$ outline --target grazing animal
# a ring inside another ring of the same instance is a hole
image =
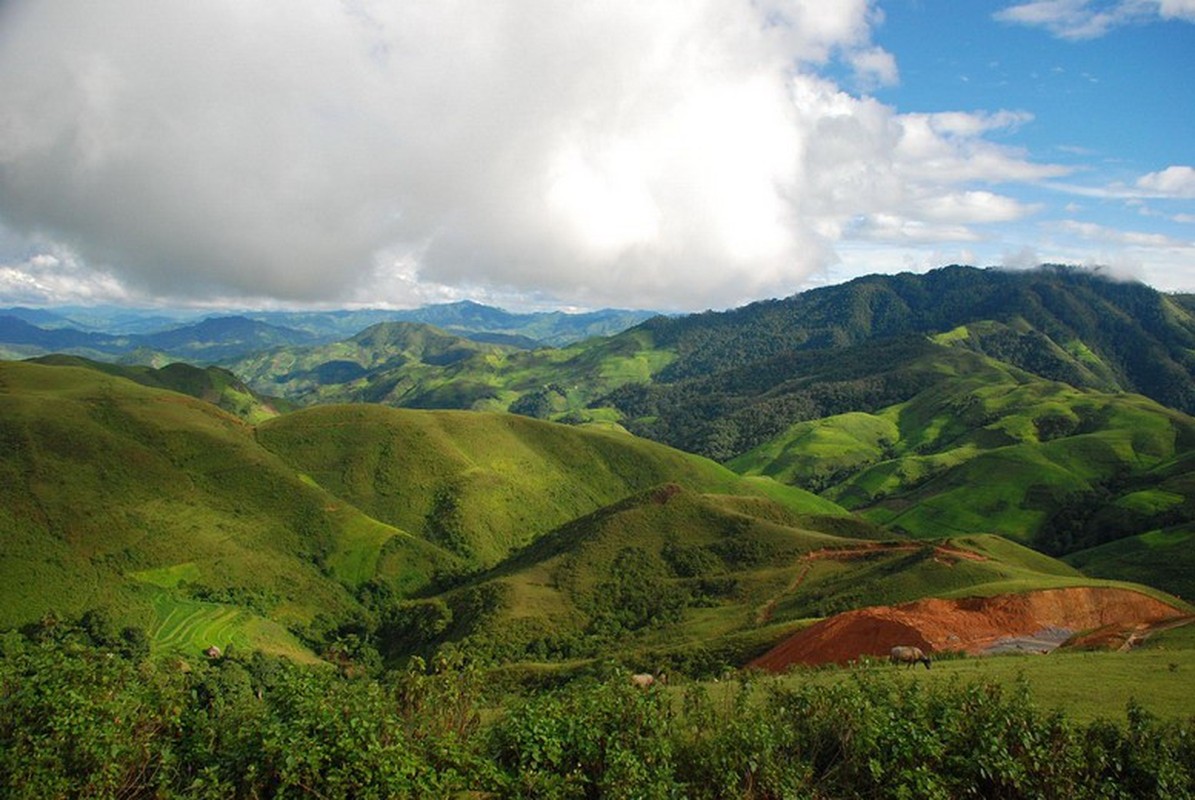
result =
[[[911,667],[919,663],[924,664],[927,670],[930,668],[930,658],[920,648],[912,646],[896,646],[891,649],[890,654],[890,659],[893,664],[903,663]]]
[[[645,689],[657,684],[666,684],[667,680],[665,674],[661,673],[658,677],[648,673],[638,673],[630,676],[631,684],[637,687]]]

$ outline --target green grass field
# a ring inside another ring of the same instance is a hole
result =
[[[858,666],[797,667],[781,675],[763,677],[764,681],[778,680],[782,685],[825,684],[848,681],[861,672],[887,674],[900,680],[936,683],[991,684],[1012,692],[1026,687],[1032,702],[1045,709],[1059,711],[1074,721],[1087,722],[1100,719],[1123,723],[1130,703],[1161,719],[1195,720],[1195,692],[1190,691],[1195,675],[1195,621],[1189,620],[1170,629],[1160,630],[1129,651],[1059,649],[1047,654],[1007,654],[973,657],[952,656],[934,661],[931,669],[893,665],[882,659],[874,659]],[[706,683],[711,692],[725,696],[736,690],[732,683]]]
[[[936,682],[992,683],[1013,691],[1023,681],[1035,703],[1044,708],[1059,711],[1079,722],[1101,719],[1123,722],[1130,701],[1159,717],[1184,720],[1195,717],[1195,692],[1190,691],[1195,675],[1195,624],[1160,637],[1156,643],[1128,652],[1071,652],[1059,650],[1046,655],[1004,655],[935,661],[930,670],[879,663],[871,666],[796,670],[779,678],[784,683],[814,682],[825,683],[849,679],[856,670],[881,670],[894,672],[904,680]]]
[[[232,647],[240,650],[259,649],[267,653],[286,656],[300,663],[317,663],[318,659],[284,628],[276,623],[234,606],[189,600],[181,600],[167,592],[156,592],[152,598],[155,620],[148,631],[156,654],[177,654],[193,657],[214,645],[226,652]]]

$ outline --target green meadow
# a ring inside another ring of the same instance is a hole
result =
[[[1195,694],[1189,690],[1195,671],[1195,625],[1188,625],[1154,635],[1141,647],[1125,652],[1055,650],[1047,655],[999,655],[936,660],[928,672],[919,665],[914,669],[878,661],[867,666],[795,670],[776,679],[783,685],[829,685],[853,679],[858,673],[885,673],[902,680],[932,685],[992,685],[1010,692],[1025,690],[1029,700],[1048,711],[1057,711],[1078,722],[1101,720],[1124,724],[1129,707],[1133,705],[1160,719],[1185,722],[1195,718]]]

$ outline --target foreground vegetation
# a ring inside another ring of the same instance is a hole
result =
[[[112,632],[92,619],[0,637],[0,782],[12,797],[386,797],[711,798],[1190,797],[1195,790],[1195,723],[1162,719],[1131,703],[1123,720],[1078,722],[1033,702],[1027,683],[925,681],[897,669],[844,671],[775,680],[746,676],[713,692],[701,684],[643,691],[613,667],[597,667],[567,683],[525,697],[467,665],[442,663],[429,672],[418,662],[405,672],[358,679],[257,654],[198,663],[148,660],[135,634]]]

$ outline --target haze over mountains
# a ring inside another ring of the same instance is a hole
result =
[[[325,343],[348,337],[380,322],[405,321],[431,324],[459,335],[524,348],[564,344],[590,337],[612,334],[655,315],[651,312],[607,309],[588,313],[536,312],[517,314],[467,301],[405,310],[259,311],[203,316],[182,312],[140,311],[116,307],[48,309],[16,308],[0,309],[0,356],[25,357],[57,352],[122,362],[161,365],[172,359],[208,364],[279,346]]]
[[[700,670],[744,662],[804,619],[873,603],[1129,580],[1181,595],[1195,591],[1195,313],[1190,299],[1060,266],[1020,273],[950,266],[924,275],[875,276],[727,312],[652,318],[613,335],[532,350],[469,338],[417,321],[382,321],[343,338],[330,337],[320,315],[206,323],[161,334],[126,334],[112,339],[195,347],[201,330],[210,354],[243,348],[217,365],[132,366],[58,355],[2,365],[0,384],[7,547],[1,557],[10,625],[99,605],[146,629],[160,646],[189,646],[212,634],[306,658],[346,644],[387,661],[459,646],[501,662],[592,658],[601,648],[662,654]],[[445,326],[496,326],[501,336],[558,333],[565,319],[460,305],[438,311]],[[960,560],[934,550],[944,543],[976,554]],[[625,325],[626,317],[610,312],[585,324]],[[270,339],[279,330],[300,338],[286,345]],[[47,337],[85,334],[37,327]]]

